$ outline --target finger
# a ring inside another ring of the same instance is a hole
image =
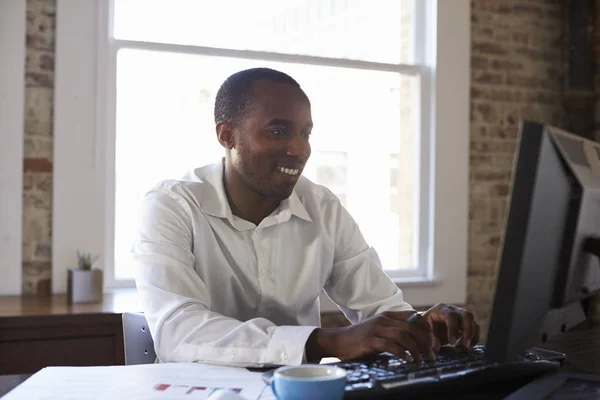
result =
[[[430,345],[428,353],[426,353],[427,355],[428,360],[435,361],[436,359],[436,352],[439,351],[440,347],[440,343],[439,341],[432,333],[430,339]]]
[[[464,309],[459,308],[455,308],[454,311],[460,315],[462,322],[462,338],[461,342],[464,347],[471,349],[472,347],[472,339],[475,333],[475,323],[474,318],[472,313]]]
[[[388,325],[378,327],[375,333],[378,336],[390,339],[392,338],[396,339],[403,335],[404,331],[410,338],[410,340],[406,339],[412,347],[401,341],[400,345],[408,349],[415,360],[421,362],[422,358],[421,353],[431,360],[435,360],[435,353],[433,352],[434,338],[433,333],[429,324],[425,318],[418,314],[414,314],[404,322],[392,319],[388,319],[386,322]]]
[[[451,345],[456,345],[458,341],[461,337],[462,324],[462,320],[461,315],[447,306],[443,313],[447,331],[448,340]]]
[[[376,337],[385,339],[389,342],[394,344],[404,349],[402,355],[407,356],[405,352],[406,348],[403,344],[399,342],[399,337],[406,333],[402,328],[407,328],[405,323],[402,322],[400,326],[378,326],[375,331],[374,334]],[[409,357],[402,357],[408,361],[413,361],[413,356]]]
[[[396,342],[399,346],[404,348],[408,350],[415,362],[421,363],[423,361],[420,349],[416,342],[414,338],[409,332],[405,331],[401,331],[397,338]]]
[[[441,343],[439,339],[438,338],[434,336],[434,341],[433,348],[434,354],[435,356],[435,352],[439,352],[441,347]]]
[[[448,336],[448,331],[445,314],[447,311],[447,306],[441,304],[437,304],[429,309],[424,313],[422,315],[428,322],[432,330],[435,337],[439,342],[440,346],[450,343],[450,339]]]
[[[472,340],[472,345],[474,346],[479,343],[480,337],[480,327],[476,322],[475,325],[475,333]]]
[[[401,346],[393,340],[380,337],[371,337],[371,349],[375,352],[381,353],[384,352],[388,352],[397,356],[408,362],[414,361],[413,357],[407,353],[405,348]]]
[[[413,357],[406,354],[406,349],[398,343],[398,338],[403,332],[400,327],[392,326],[378,326],[375,330],[374,334],[376,338],[381,339],[385,339],[386,343],[379,340],[377,342],[378,348],[390,347],[390,345],[396,346],[403,349],[401,353],[397,354],[391,351],[390,352],[400,357],[409,362],[413,361]],[[390,351],[388,350],[380,350],[383,351]],[[400,324],[405,325],[404,322]]]
[[[435,337],[432,328],[425,317],[417,314],[407,320],[409,333],[413,336],[422,354],[424,354],[428,360],[436,360],[434,349],[435,343]]]

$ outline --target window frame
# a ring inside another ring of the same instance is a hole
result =
[[[106,288],[131,287],[134,280],[115,280],[112,262],[114,231],[116,55],[119,48],[132,47],[153,50],[245,58],[260,58],[271,61],[304,62],[360,68],[391,70],[388,64],[252,51],[218,49],[203,47],[118,40],[112,39],[112,0],[57,0],[57,48],[55,102],[55,156],[53,220],[53,291],[65,292],[66,268],[74,263],[75,249],[82,248],[111,258],[101,257]],[[424,65],[398,65],[392,71],[421,75],[422,94],[420,103],[421,143],[418,160],[424,180],[419,205],[419,231],[431,239],[418,250],[423,266],[421,275],[408,277],[404,271],[394,271],[389,274],[403,289],[408,301],[416,305],[431,304],[438,301],[465,303],[466,288],[468,205],[468,158],[469,48],[470,6],[467,0],[454,1],[452,6],[440,0],[415,1],[415,15],[419,23],[415,23],[414,35],[432,38],[430,42],[415,49],[415,61]],[[450,127],[457,135],[451,138],[437,134],[436,126]],[[77,222],[91,219],[96,229],[88,229],[83,236]]]

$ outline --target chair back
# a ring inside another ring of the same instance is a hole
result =
[[[154,343],[144,315],[140,313],[126,313],[122,314],[124,344],[125,362],[126,365],[133,365],[154,363],[156,359],[156,354],[154,348]]]

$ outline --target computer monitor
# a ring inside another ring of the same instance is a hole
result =
[[[511,361],[526,349],[568,329],[586,318],[583,301],[600,289],[600,161],[600,144],[547,125],[526,121],[521,126],[512,178],[509,206],[497,272],[497,281],[485,355],[487,359],[499,362]]]

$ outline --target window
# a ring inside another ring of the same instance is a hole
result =
[[[451,6],[436,0],[332,0],[254,1],[226,0],[215,2],[192,0],[59,0],[57,16],[57,80],[55,116],[55,215],[53,263],[56,291],[63,287],[59,273],[68,265],[67,248],[95,248],[102,253],[108,286],[130,285],[133,272],[129,255],[134,217],[140,197],[159,179],[179,177],[189,169],[219,160],[224,153],[215,138],[212,115],[215,94],[222,81],[234,71],[264,65],[286,72],[299,81],[311,101],[315,126],[311,140],[313,153],[304,173],[309,179],[328,186],[354,216],[369,243],[375,247],[387,272],[404,285],[407,298],[424,284],[438,295],[435,301],[464,302],[466,261],[468,133],[468,1],[461,0]],[[84,217],[99,222],[76,233],[75,222]],[[431,296],[418,294],[410,302],[427,304]],[[444,135],[435,127],[444,126]]]
[[[415,0],[380,0],[376,2],[360,0],[312,0],[243,2],[238,0],[223,0],[210,7],[196,0],[114,0],[113,25],[114,40],[109,48],[110,56],[116,60],[116,174],[114,271],[116,279],[131,278],[134,274],[129,248],[133,240],[135,212],[144,193],[160,179],[180,177],[186,170],[219,160],[224,154],[214,135],[213,106],[218,87],[227,76],[239,70],[257,66],[267,66],[286,72],[298,80],[311,100],[315,125],[311,139],[313,154],[304,173],[308,178],[331,189],[354,216],[368,241],[376,248],[386,269],[411,275],[423,275],[418,255],[419,212],[418,208],[419,158],[419,117],[423,66],[416,57],[414,44],[424,42],[414,29],[421,12]],[[407,190],[390,187],[391,157],[404,160],[401,169],[396,168],[397,179]],[[233,9],[239,9],[223,29],[221,15]],[[393,190],[396,208],[391,210],[385,206]],[[403,219],[397,211],[404,210]],[[138,151],[143,142],[144,151]]]

